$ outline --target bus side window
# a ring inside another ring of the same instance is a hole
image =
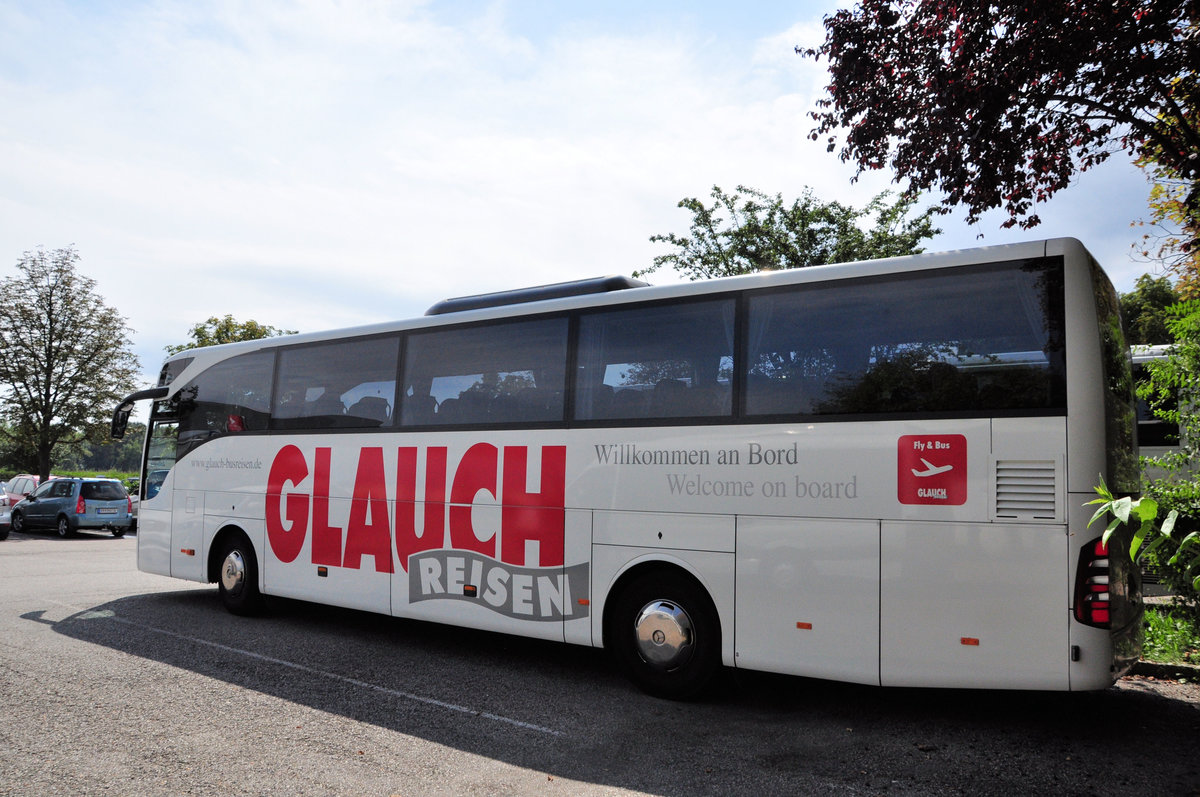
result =
[[[726,417],[732,413],[732,396],[734,305],[733,300],[708,300],[704,301],[612,310],[587,314],[581,317],[575,417],[581,420]]]
[[[206,441],[234,432],[260,431],[268,428],[270,416],[270,398],[275,356],[272,350],[241,355],[215,365],[202,373],[178,392],[166,409],[178,418],[178,458]]]
[[[1170,422],[1158,417],[1148,398],[1137,397],[1137,424],[1138,442],[1140,446],[1157,447],[1179,446],[1179,425]],[[1143,364],[1135,363],[1133,367],[1133,375],[1136,384],[1140,385],[1149,380],[1147,369]],[[1178,398],[1173,396],[1164,403],[1162,409],[1175,412],[1178,407]]]
[[[396,386],[395,373],[399,348],[399,336],[357,338],[328,343],[308,344],[283,349],[280,354],[279,387],[273,409],[272,429],[313,430],[331,428],[378,428],[390,426]]]
[[[409,334],[406,342],[403,383],[411,386],[401,401],[401,425],[406,426],[431,426],[504,425],[528,423],[561,423],[564,416],[565,377],[567,353],[567,319],[561,317],[519,321],[507,321]]]
[[[1061,271],[1041,265],[1018,261],[959,269],[909,273],[830,284],[819,283],[752,295],[748,303],[749,352],[744,411],[749,416],[824,415],[881,415],[1008,410],[1052,410],[1065,408],[1065,367],[1062,356],[1064,322],[1061,312]]]

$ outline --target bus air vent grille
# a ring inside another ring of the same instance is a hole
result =
[[[1054,461],[1033,461],[999,460],[996,464],[996,517],[1022,519],[1046,519],[1053,520],[1057,518],[1057,498],[1056,469]]]

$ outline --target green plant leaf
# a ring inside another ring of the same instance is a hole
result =
[[[1094,514],[1087,524],[1089,527],[1095,522],[1105,516],[1109,511],[1109,502],[1103,499],[1098,499],[1088,503],[1101,503],[1104,505],[1096,510]]]
[[[1127,496],[1116,500],[1111,503],[1111,511],[1121,523],[1128,523],[1130,518],[1133,506],[1133,502],[1131,498]]]
[[[1152,525],[1144,523],[1134,534],[1131,540],[1129,549],[1131,559],[1136,560],[1138,555],[1138,551],[1141,547],[1147,535],[1152,530]]]
[[[1107,545],[1111,536],[1114,532],[1123,522],[1119,519],[1113,519],[1107,527],[1101,538],[1103,544]]]

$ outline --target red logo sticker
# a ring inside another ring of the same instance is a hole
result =
[[[898,440],[898,499],[902,504],[919,505],[963,505],[967,498],[967,441],[964,435],[903,435]]]

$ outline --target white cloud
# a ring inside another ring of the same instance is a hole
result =
[[[184,341],[189,325],[225,312],[281,327],[309,330],[415,315],[445,296],[634,270],[654,257],[649,235],[685,228],[689,220],[677,200],[743,184],[792,197],[810,185],[820,197],[862,205],[889,182],[875,173],[851,185],[852,169],[807,138],[811,105],[826,81],[824,66],[793,54],[793,46],[820,41],[820,23],[774,7],[780,25],[755,24],[754,9],[637,7],[638,21],[593,19],[551,4],[534,17],[519,3],[157,1],[106,9],[38,2],[0,8],[0,106],[19,110],[0,119],[0,240],[12,263],[26,249],[77,244],[84,271],[98,280],[100,291],[130,319],[146,374],[155,374],[164,344]],[[1131,198],[1124,173],[1058,203],[1045,217],[1083,237],[1122,238],[1097,208],[1115,217],[1144,205],[1144,191]],[[958,215],[944,218],[941,246],[973,244]]]

